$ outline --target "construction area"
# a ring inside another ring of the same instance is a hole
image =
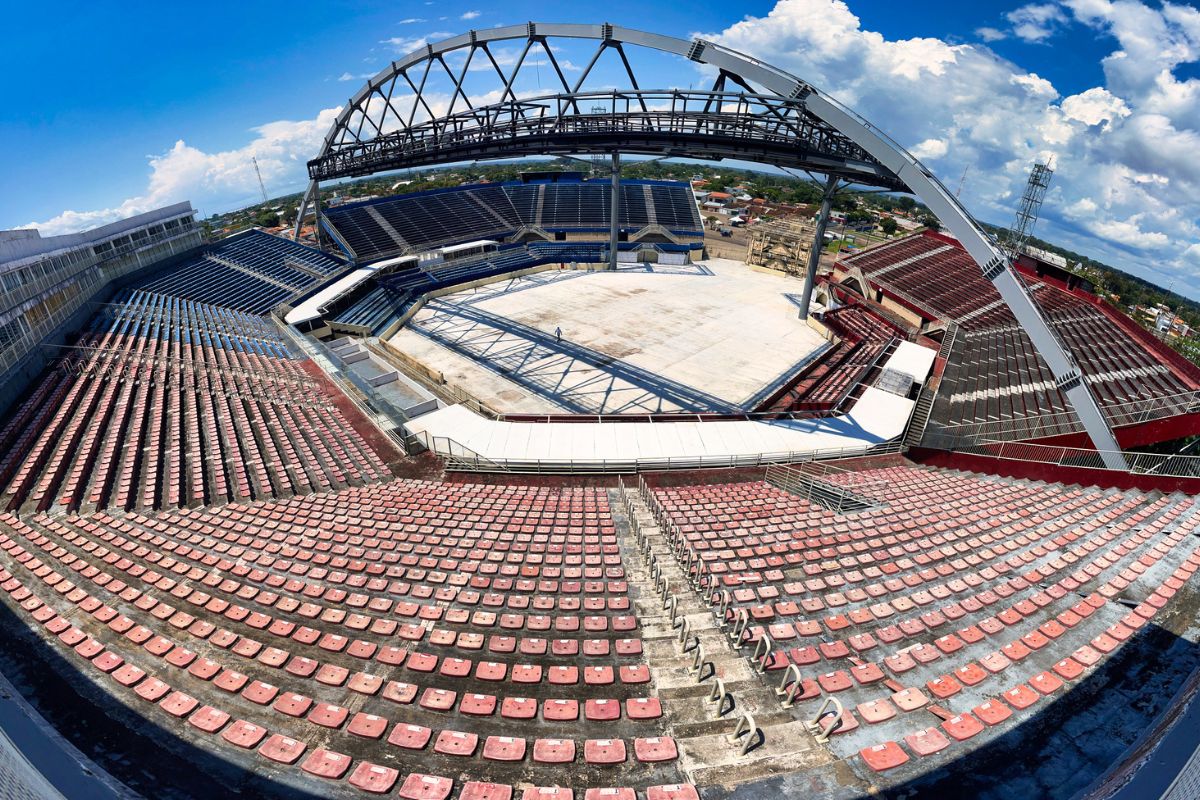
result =
[[[470,289],[430,300],[387,344],[493,409],[507,413],[578,413],[599,414],[745,410],[752,408],[799,367],[828,347],[822,335],[798,318],[796,303],[802,288],[800,280],[759,272],[733,260],[712,259],[684,266],[628,265],[615,272],[578,270],[542,273]]]

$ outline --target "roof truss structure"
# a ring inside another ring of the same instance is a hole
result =
[[[529,24],[474,31],[426,45],[391,64],[367,82],[340,112],[317,155],[308,165],[311,181],[297,218],[297,232],[310,203],[316,200],[318,181],[406,167],[550,154],[627,153],[717,160],[730,158],[802,169],[869,186],[910,191],[921,199],[966,249],[1024,327],[1110,469],[1126,467],[1116,440],[1070,351],[1058,339],[1010,265],[1009,257],[928,169],[881,130],[807,82],[769,64],[703,39],[688,40],[606,24]],[[708,90],[646,89],[630,56],[634,52],[688,59],[712,82]],[[587,91],[582,89],[600,61],[615,56],[627,85]],[[591,54],[573,81],[567,79],[572,66],[556,55],[558,40],[592,44]],[[543,75],[552,88],[528,92],[530,69],[541,87]]]

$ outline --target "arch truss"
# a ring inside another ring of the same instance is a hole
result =
[[[974,258],[1029,335],[1109,467],[1124,468],[1116,440],[1072,356],[1042,316],[1011,267],[1008,257],[929,170],[879,129],[810,84],[782,70],[712,42],[682,39],[610,25],[530,23],[467,33],[420,47],[372,77],[339,113],[317,156],[308,163],[310,182],[296,225],[317,200],[319,181],[374,174],[381,171],[469,161],[544,155],[628,154],[713,160],[733,159],[805,170],[828,176],[831,187],[838,181],[913,193],[922,200]],[[706,89],[655,87],[667,62],[692,61]],[[567,46],[586,54],[574,63],[566,56]]]

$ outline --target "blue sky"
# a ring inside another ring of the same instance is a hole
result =
[[[0,143],[7,158],[0,174],[0,228],[37,223],[47,234],[86,227],[151,206],[188,198],[205,214],[252,202],[257,192],[248,158],[257,155],[273,194],[302,186],[304,160],[313,155],[336,109],[375,71],[424,37],[527,20],[610,22],[683,36],[702,34],[788,69],[849,103],[916,153],[952,188],[967,169],[962,199],[982,219],[1006,223],[1032,159],[1052,154],[1060,167],[1037,234],[1200,297],[1200,168],[1194,155],[1200,145],[1200,14],[1192,7],[1137,0],[1057,0],[1045,2],[927,2],[903,5],[875,0],[792,0],[716,3],[574,2],[568,18],[548,12],[544,3],[372,2],[212,3],[201,6],[167,3],[19,4],[5,11],[9,35],[0,51],[0,84],[6,101],[0,115]],[[700,75],[687,63],[662,64],[663,86],[699,83]]]

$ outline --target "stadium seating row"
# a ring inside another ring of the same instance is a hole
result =
[[[326,220],[357,261],[368,262],[404,252],[424,250],[476,239],[502,239],[524,226],[536,226],[548,231],[607,231],[611,206],[611,184],[605,180],[576,182],[485,184],[404,195],[332,208],[326,212]],[[698,235],[702,225],[688,184],[630,181],[621,185],[620,226],[631,231],[657,224],[681,234]]]
[[[934,409],[934,420],[946,425],[987,422],[1065,412],[1066,399],[1056,388],[1053,375],[992,285],[984,279],[977,265],[960,246],[941,237],[918,235],[895,240],[845,259],[843,269],[859,268],[873,284],[900,291],[906,299],[918,298],[931,319],[956,320],[960,326]],[[1088,302],[1049,283],[1034,280],[1028,288],[1057,333],[1076,358],[1087,381],[1102,406],[1116,406],[1186,393],[1196,387],[1187,377],[1176,372]]]
[[[260,319],[226,309],[135,290],[122,296],[94,318],[91,328],[33,391],[0,434],[0,498],[7,508],[144,508],[213,503],[330,489],[385,478],[387,469],[340,412],[320,384],[304,372],[280,338]]]
[[[292,295],[311,287],[343,268],[346,264],[316,250],[255,229],[223,240],[182,263],[157,272],[134,283],[132,287],[148,292],[178,296],[197,302],[217,305],[252,314],[263,315]]]
[[[784,386],[761,403],[755,410],[782,412],[847,410],[847,403],[856,389],[885,355],[897,339],[899,330],[860,304],[850,304],[824,313],[821,320],[837,338],[834,346],[815,360],[808,363]]]
[[[826,476],[876,501],[879,507],[848,515],[837,514],[764,483],[654,489],[651,499],[711,580],[708,590],[725,612],[726,624],[742,625],[746,647],[768,636],[772,646],[760,663],[768,672],[793,667],[800,671],[784,680],[789,699],[812,716],[828,696],[840,699],[845,711],[831,742],[836,754],[860,757],[874,771],[892,770],[916,758],[941,763],[962,755],[958,742],[999,737],[1080,682],[1161,613],[1200,565],[1200,552],[1191,539],[1200,522],[1193,498],[1028,483],[903,466]]]
[[[367,792],[392,792],[411,797],[511,797],[515,786],[562,787],[564,764],[587,771],[588,796],[670,800],[699,797],[675,766],[680,749],[665,730],[665,709],[653,690],[630,601],[606,494],[602,490],[456,485],[419,481],[397,481],[278,501],[148,514],[65,516],[0,514],[0,586],[8,603],[71,661],[167,731],[188,730],[216,750],[247,755]],[[556,612],[549,641],[534,620]],[[525,796],[573,797],[564,787]],[[527,636],[511,622],[523,615]],[[596,784],[618,788],[597,794]]]

